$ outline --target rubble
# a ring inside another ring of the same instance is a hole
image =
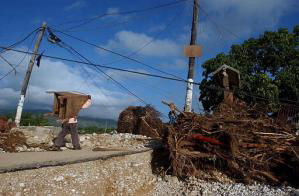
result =
[[[168,127],[168,131],[164,138],[165,143],[170,155],[172,171],[174,175],[181,177],[198,176],[200,179],[213,180],[212,171],[219,171],[228,176],[236,182],[251,183],[257,181],[263,183],[276,184],[286,184],[298,187],[299,165],[299,141],[295,134],[295,128],[287,125],[283,127],[276,124],[273,120],[256,108],[249,108],[245,104],[237,103],[231,106],[226,104],[221,104],[213,114],[199,115],[192,113],[187,113],[179,116],[175,125]],[[210,174],[208,179],[203,175]]]
[[[144,135],[150,137],[154,138],[158,138],[162,136],[163,131],[165,128],[165,126],[160,119],[160,114],[156,109],[149,105],[144,107],[140,106],[131,106],[126,109],[120,113],[119,117],[118,122],[117,132],[122,133],[128,133]]]
[[[56,137],[59,132],[59,128],[55,127],[22,127],[13,129],[8,133],[0,133],[0,152],[34,152],[47,151],[53,144],[52,140]],[[113,149],[117,148],[137,150],[138,149],[151,146],[160,145],[160,143],[155,141],[148,137],[141,135],[136,135],[128,133],[108,134],[97,134],[95,133],[91,134],[79,134],[81,148],[92,149],[96,148],[101,149],[105,149],[109,148]],[[65,139],[66,147],[60,148],[63,150],[67,150],[72,149],[71,138],[69,134]]]
[[[12,120],[5,117],[0,117],[0,133],[8,132],[9,131],[14,127],[16,126],[14,122],[12,122]]]
[[[26,139],[23,133],[21,132],[9,132],[7,133],[0,133],[0,148],[7,152],[15,152],[17,151],[17,147],[21,147],[24,145],[26,145]]]

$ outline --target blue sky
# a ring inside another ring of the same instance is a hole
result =
[[[183,78],[187,78],[188,60],[183,54],[183,46],[190,42],[190,36],[193,0],[187,0],[186,2],[150,11],[124,15],[116,15],[103,17],[90,23],[68,31],[67,33],[101,46],[126,55],[139,50],[139,52],[131,57]],[[291,31],[293,26],[299,23],[298,11],[299,1],[292,0],[199,0],[201,5],[198,36],[197,42],[203,46],[203,56],[196,61],[195,81],[201,81],[201,63],[221,52],[227,52],[232,44],[238,44],[251,37],[256,37],[267,30],[275,30],[280,27],[287,27]],[[130,105],[140,105],[141,103],[106,77],[87,66],[43,58],[40,68],[34,67],[25,103],[25,109],[51,109],[52,97],[44,92],[48,90],[68,90],[84,92],[92,95],[94,104],[90,109],[83,111],[82,115],[105,118],[116,118],[121,110]],[[64,0],[42,1],[32,0],[22,1],[13,0],[2,2],[0,9],[0,46],[7,46],[20,39],[40,25],[45,20],[50,27],[64,31],[80,22],[71,22],[90,18],[107,13],[116,13],[146,8],[166,3],[173,2],[173,0],[130,1],[108,0]],[[108,75],[113,77],[148,103],[153,105],[163,113],[167,115],[168,108],[161,104],[161,100],[172,100],[179,108],[183,108],[185,96],[185,84],[176,82],[134,75],[103,69]],[[102,64],[150,73],[162,74],[137,63],[100,50],[57,33],[58,37],[95,63]],[[12,74],[0,81],[0,109],[15,108],[17,103],[21,86],[28,63],[30,57],[26,56],[16,75]],[[45,37],[39,51],[45,50],[45,54],[74,59],[74,57],[62,48],[48,42]],[[14,64],[18,64],[25,55],[12,52],[7,52],[2,55]],[[200,104],[197,100],[200,93],[197,86],[194,86],[193,107],[195,111],[200,111]],[[17,47],[23,50],[32,49],[32,37]],[[8,72],[11,68],[0,60],[0,77]],[[147,46],[143,46],[150,42]]]

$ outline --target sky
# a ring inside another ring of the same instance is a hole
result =
[[[23,1],[11,0],[2,2],[0,9],[0,46],[8,46],[21,39],[38,27],[45,21],[52,30],[58,30],[100,46],[131,57],[155,68],[182,78],[187,78],[188,66],[188,58],[183,55],[183,47],[189,44],[192,18],[193,0],[188,0],[169,6],[136,13],[120,14],[128,11],[144,9],[173,2],[176,0],[129,0],[57,0],[47,1],[29,0]],[[231,44],[239,44],[252,37],[257,37],[265,31],[274,31],[281,27],[288,28],[291,32],[294,25],[299,24],[299,0],[199,0],[201,8],[199,12],[199,20],[197,38],[197,43],[203,47],[203,56],[196,59],[194,82],[200,82],[202,78],[202,63],[222,52],[228,52]],[[90,108],[82,111],[80,115],[98,118],[117,119],[120,112],[130,105],[144,105],[140,100],[130,94],[110,79],[90,66],[77,64],[43,57],[40,67],[34,66],[25,100],[24,109],[44,109],[51,110],[53,102],[53,96],[45,92],[49,90],[77,91],[92,95],[93,104]],[[183,110],[185,98],[186,83],[171,81],[104,69],[101,70],[120,83],[148,104],[152,105],[162,113],[166,119],[169,108],[162,104],[161,100],[172,101]],[[0,81],[0,110],[16,109],[21,87],[23,82],[30,56],[15,52],[8,51],[0,54],[17,68],[17,74],[13,72]],[[143,65],[88,45],[58,32],[54,32],[62,41],[73,48],[93,63],[148,73],[166,75]],[[51,43],[44,37],[39,50],[44,54],[82,61],[75,55],[70,53],[63,48]],[[34,36],[32,36],[15,48],[26,51],[33,51]],[[199,93],[198,86],[194,86],[193,101],[192,106],[195,112],[199,112],[203,109],[198,101]],[[0,59],[0,78],[11,70],[10,66]],[[107,14],[108,15],[89,21],[89,19]],[[90,22],[78,26],[86,21]]]

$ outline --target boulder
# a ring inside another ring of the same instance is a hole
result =
[[[13,128],[12,131],[18,131],[23,133],[26,139],[26,144],[31,147],[37,146],[44,145],[48,146],[52,141],[54,138],[54,130],[50,127],[21,127],[19,128]]]

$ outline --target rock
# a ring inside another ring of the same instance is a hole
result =
[[[22,189],[23,188],[25,187],[25,183],[19,183],[19,185]]]
[[[48,146],[53,146],[54,145],[53,141],[50,141],[48,144]]]
[[[65,180],[64,179],[64,177],[63,176],[59,176],[53,179],[58,182]]]
[[[67,148],[72,148],[74,146],[70,143],[67,143],[65,144]]]
[[[32,147],[30,148],[29,148],[26,150],[32,152],[36,150]]]
[[[116,134],[118,133],[116,132],[118,131],[114,130],[110,132],[111,135]]]
[[[65,147],[62,147],[59,149],[64,150],[62,151],[69,149]]]
[[[94,136],[97,136],[97,134],[95,133],[91,134]]]
[[[16,151],[19,152],[23,152],[24,151],[22,147],[16,147]]]
[[[69,134],[65,136],[67,137],[64,138],[64,140],[66,143],[71,143],[72,141],[71,139],[71,135]]]
[[[80,136],[79,138],[80,142],[84,142],[86,138],[85,136]]]
[[[82,142],[82,146],[85,146],[89,147],[93,146],[91,142],[88,140],[84,140],[86,141]]]
[[[43,144],[48,144],[52,141],[54,137],[53,132],[50,128],[44,127],[24,127],[19,128],[15,128],[11,130],[14,131],[19,131],[23,133],[25,135],[26,139],[26,144],[29,146],[37,146]]]
[[[25,150],[23,151],[27,151],[27,146],[23,145],[22,148]]]
[[[43,151],[41,148],[37,147],[38,148],[34,148],[35,153],[36,152],[40,152]]]

